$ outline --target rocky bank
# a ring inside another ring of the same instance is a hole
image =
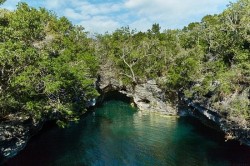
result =
[[[27,115],[24,115],[19,113],[17,114],[10,114],[3,119],[1,119],[0,126],[0,161],[4,160],[4,158],[9,158],[14,156],[21,150],[25,147],[27,143],[31,136],[38,132],[42,127],[44,123],[44,122],[43,118],[38,121]]]
[[[226,116],[221,114],[220,112],[216,110],[212,110],[211,108],[207,108],[198,103],[194,102],[183,97],[181,100],[184,103],[188,106],[185,112],[191,116],[198,118],[201,122],[208,126],[221,131],[225,134],[225,141],[232,140],[237,140],[241,143],[239,144],[244,144],[248,146],[250,146],[250,128],[246,126],[241,125],[237,122],[227,118]]]

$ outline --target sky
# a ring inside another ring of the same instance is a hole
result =
[[[73,24],[82,25],[85,29],[91,33],[100,33],[111,32],[120,27],[128,26],[132,29],[136,29],[138,31],[145,31],[151,28],[153,23],[160,23],[161,30],[170,29],[182,28],[192,22],[199,22],[203,16],[210,14],[217,14],[222,12],[230,2],[236,2],[236,0],[164,0],[94,0],[7,0],[0,8],[6,8],[10,10],[15,10],[17,3],[21,1],[26,3],[34,7],[44,7],[54,12],[58,16],[66,16]]]

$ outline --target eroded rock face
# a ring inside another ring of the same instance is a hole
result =
[[[238,123],[227,118],[219,113],[219,111],[208,109],[204,107],[198,103],[195,103],[190,100],[183,98],[182,101],[186,103],[190,108],[193,108],[193,110],[188,110],[188,114],[197,118],[203,123],[208,126],[216,129],[221,131],[225,133],[225,141],[232,140],[239,140],[240,143],[245,145],[250,146],[250,129],[246,126],[242,126]]]
[[[136,85],[133,92],[126,94],[133,99],[134,102],[140,110],[145,111],[160,112],[164,114],[171,115],[176,115],[177,113],[176,108],[171,107],[169,103],[166,102],[164,93],[157,85],[155,80],[150,80],[145,83]],[[127,92],[122,92],[125,93]]]
[[[21,150],[25,147],[30,137],[35,133],[41,128],[43,124],[42,120],[38,121],[33,120],[33,119],[28,116],[17,114],[11,114],[6,117],[6,119],[1,121],[0,124],[0,156],[3,158],[9,158],[14,156]]]
[[[118,90],[121,89],[122,85],[117,79],[117,77],[114,71],[113,70],[113,66],[112,68],[111,62],[108,62],[104,65],[99,66],[101,67],[101,68],[99,72],[99,77],[97,81],[97,88],[103,92],[101,93],[106,93],[106,92],[114,90]]]
[[[110,91],[118,91],[123,94],[124,94],[133,100],[133,101],[140,110],[143,110],[156,112],[160,112],[164,114],[172,115],[176,115],[177,114],[177,110],[174,106],[173,108],[168,102],[167,104],[164,93],[157,85],[156,81],[154,80],[149,80],[145,83],[135,85],[135,87],[127,86],[123,85],[123,83],[117,79],[116,73],[113,71],[113,67],[110,65],[113,63],[106,63],[105,65],[101,65],[100,73],[99,74],[100,76],[97,83],[98,87],[102,94],[104,94]]]
[[[118,81],[114,71],[113,70],[108,63],[102,66],[101,65],[100,76],[98,82],[98,86],[102,94],[104,94],[110,91],[118,91],[123,94],[124,94],[133,100],[133,101],[140,110],[147,111],[159,112],[170,115],[176,115],[177,113],[176,109],[170,106],[170,104],[166,102],[164,93],[157,85],[155,80],[150,80],[145,83],[135,85],[135,87],[127,86],[123,85],[121,81]]]

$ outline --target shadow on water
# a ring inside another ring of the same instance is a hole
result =
[[[102,102],[101,103],[103,103],[103,102],[113,100],[122,101],[126,103],[130,103],[131,102],[131,98],[127,97],[126,95],[121,93],[118,91],[109,91],[109,92],[104,94],[101,98]]]
[[[78,166],[85,165],[156,165],[209,165],[213,166],[226,165],[250,165],[250,148],[245,146],[241,146],[236,142],[229,142],[225,143],[223,134],[207,127],[202,124],[196,119],[188,117],[172,118],[134,110],[128,103],[115,100],[105,100],[102,104],[80,120],[79,123],[73,124],[68,128],[64,129],[60,129],[52,122],[46,124],[40,133],[32,138],[26,148],[19,154],[5,163],[6,166],[43,166],[56,165],[61,166],[74,165]]]
[[[180,118],[178,123],[180,124],[187,125],[191,125],[193,133],[201,138],[200,141],[204,140],[204,144],[199,142],[195,142],[193,143],[207,149],[202,149],[201,152],[207,152],[206,156],[209,161],[210,165],[224,165],[245,166],[249,166],[250,164],[250,149],[248,146],[242,145],[237,141],[232,141],[225,142],[224,134],[223,133],[213,129],[206,126],[197,119],[192,117],[184,117]]]

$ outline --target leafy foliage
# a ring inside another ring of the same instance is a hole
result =
[[[247,118],[250,114],[249,90],[247,95],[242,95],[250,85],[250,31],[249,27],[250,22],[249,18],[250,0],[240,0],[236,3],[231,3],[225,11],[218,15],[208,15],[203,18],[201,22],[190,23],[189,25],[181,30],[166,30],[161,33],[159,24],[153,24],[151,29],[146,32],[136,32],[136,30],[131,30],[127,27],[116,30],[113,34],[98,35],[99,42],[102,46],[101,52],[105,54],[105,58],[114,60],[113,66],[115,66],[119,76],[123,81],[124,84],[136,84],[151,79],[159,80],[159,85],[166,91],[166,95],[176,101],[178,98],[177,93],[182,92],[191,99],[196,100],[221,111],[227,111],[230,104],[232,107],[232,115],[244,114]],[[105,61],[103,56],[99,56],[101,61]],[[230,97],[234,101],[227,102]]]
[[[16,10],[12,12],[1,9],[0,14],[1,15],[0,22],[0,69],[1,73],[0,78],[0,104],[1,116],[11,112],[21,111],[33,117],[39,118],[46,115],[52,118],[55,116],[59,118],[61,125],[63,121],[75,120],[81,113],[85,109],[85,105],[88,100],[95,98],[98,94],[94,86],[96,75],[98,68],[98,63],[90,46],[90,41],[87,37],[82,27],[73,26],[65,17],[58,18],[53,14],[42,8],[38,10],[30,7],[24,3],[19,3]]]
[[[0,0],[0,5],[1,5],[7,0]]]
[[[24,3],[19,3],[16,11],[11,12],[0,8],[0,104],[1,116],[13,112],[22,112],[38,118],[45,115],[59,118],[58,124],[64,125],[64,121],[75,120],[84,108],[87,101],[98,95],[93,83],[97,77],[96,73],[99,69],[99,65],[110,63],[119,80],[125,85],[133,87],[137,84],[145,82],[150,79],[156,79],[160,87],[166,92],[166,96],[174,102],[178,100],[178,92],[191,99],[196,100],[223,112],[228,112],[233,118],[240,114],[244,118],[248,118],[250,114],[249,90],[250,82],[250,0],[240,0],[236,3],[231,3],[223,13],[216,15],[207,15],[199,22],[192,23],[180,30],[162,30],[159,24],[153,24],[151,29],[146,32],[138,32],[127,27],[123,27],[110,34],[97,35],[95,39],[88,38],[82,27],[74,26],[64,17],[58,18],[52,13],[43,8],[38,9],[32,8]]]

